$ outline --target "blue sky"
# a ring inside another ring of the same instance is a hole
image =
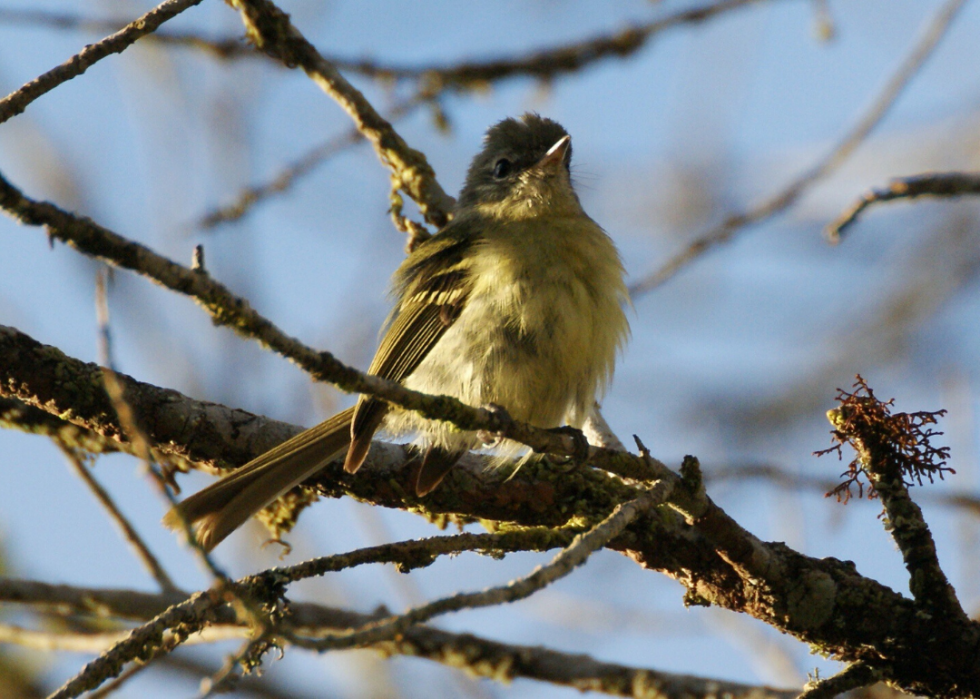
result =
[[[970,255],[978,227],[976,202],[897,204],[871,211],[842,246],[827,246],[821,229],[866,188],[928,170],[978,169],[980,74],[975,69],[980,6],[969,2],[937,51],[856,155],[785,213],[714,250],[634,304],[633,335],[605,404],[605,415],[620,436],[636,434],[668,464],[695,453],[709,469],[752,461],[833,478],[842,466],[810,455],[830,442],[824,412],[858,371],[900,410],[950,408],[944,424],[958,474],[934,490],[977,492],[978,288]],[[236,224],[205,233],[194,224],[205,213],[350,126],[348,117],[304,76],[259,59],[223,63],[191,50],[139,45],[41,98],[0,128],[0,171],[30,195],[72,208],[185,264],[198,242],[205,246],[209,271],[291,334],[365,368],[387,308],[386,280],[401,258],[403,241],[387,219],[388,175],[364,144],[348,149]],[[642,277],[716,222],[769,196],[829,151],[875,96],[942,3],[923,0],[828,2],[838,34],[829,42],[817,38],[814,2],[774,0],[664,33],[628,60],[607,60],[546,86],[518,77],[478,94],[448,95],[443,104],[453,129],[440,134],[425,111],[400,120],[396,127],[411,145],[425,152],[447,191],[456,192],[487,125],[531,108],[562,122],[574,138],[574,172],[584,206],[618,243],[632,279]],[[605,551],[569,578],[518,606],[446,617],[440,625],[505,641],[542,644],[625,663],[751,682],[791,685],[816,666],[829,673],[835,666],[753,620],[716,610],[683,609],[681,586]],[[674,12],[690,2],[340,2],[282,2],[298,27],[326,54],[410,65],[444,64],[527,52],[589,37]],[[311,425],[350,400],[212,323],[196,306],[128,273],[116,273],[110,297],[117,367],[138,379],[294,423]],[[52,445],[29,435],[0,430],[0,538],[19,575],[72,584],[153,589],[150,581]],[[61,245],[50,251],[43,233],[0,217],[0,320],[87,362],[97,358],[93,295],[96,264]],[[908,588],[900,557],[878,521],[876,504],[838,505],[815,494],[720,481],[710,491],[731,514],[763,539],[783,540],[809,555],[855,560],[859,571],[904,592]],[[522,553],[497,562],[466,555],[411,575],[414,592],[394,572],[372,568],[301,586],[293,594],[367,610],[499,583],[529,571],[548,557]],[[315,658],[293,650],[267,669],[271,678],[312,695],[326,687],[337,696],[366,696],[385,673],[406,697],[456,696],[461,680],[444,668],[402,658],[386,665],[364,652]],[[419,518],[342,502],[322,502],[307,513],[292,539],[297,549],[291,560],[438,532]],[[158,522],[163,510],[133,459],[100,459],[96,471],[183,586],[194,588],[207,580]],[[10,92],[102,35],[0,22],[0,92]],[[975,571],[976,521],[925,502],[947,571],[971,611],[980,600]],[[207,2],[167,26],[221,36],[241,34],[239,18],[223,3]],[[275,551],[256,549],[262,535],[254,528],[231,539],[218,556],[237,575],[275,564]],[[151,3],[6,2],[0,8],[42,7],[94,17],[137,17]],[[574,692],[520,680],[511,687],[480,684],[487,696],[567,697]],[[75,672],[83,657],[48,657],[52,684]],[[158,676],[133,685],[130,696],[174,696]],[[382,112],[398,96],[351,75]],[[757,636],[770,646],[768,656],[751,652]],[[208,480],[197,475],[185,479],[190,492]]]

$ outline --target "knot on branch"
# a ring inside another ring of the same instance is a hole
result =
[[[877,488],[882,480],[891,482],[899,479],[904,486],[922,485],[925,478],[931,483],[937,478],[943,479],[945,473],[956,473],[946,463],[949,457],[949,448],[932,446],[930,439],[943,433],[926,427],[937,423],[937,418],[945,415],[946,410],[891,414],[894,399],[880,401],[862,377],[857,375],[853,393],[840,388],[836,397],[840,406],[827,412],[827,416],[834,428],[832,435],[836,444],[829,448],[815,452],[816,457],[836,452],[839,459],[843,459],[841,448],[845,443],[851,445],[857,454],[842,474],[843,482],[826,494],[846,503],[852,496],[851,486],[857,486],[859,497],[863,497],[865,486],[861,476],[867,477],[868,499],[878,498]]]

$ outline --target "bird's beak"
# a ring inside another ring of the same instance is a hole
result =
[[[552,175],[558,173],[563,166],[570,146],[571,140],[570,135],[565,135],[553,145],[534,167],[543,174]]]

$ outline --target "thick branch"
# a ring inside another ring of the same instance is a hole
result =
[[[26,404],[19,400],[12,398],[0,397],[0,428],[17,430],[50,437],[67,446],[95,454],[108,453],[125,450],[124,446],[92,431],[61,419],[53,414]],[[4,391],[0,387],[0,395],[4,395]]]
[[[856,572],[852,564],[805,557],[779,544],[758,542],[709,500],[692,497],[690,505],[701,503],[691,528],[661,510],[656,517],[641,517],[624,534],[607,544],[647,568],[666,573],[688,587],[688,603],[708,603],[747,613],[825,652],[848,662],[863,660],[874,666],[887,658],[894,669],[893,681],[910,690],[929,693],[954,686],[974,688],[980,695],[980,667],[972,638],[978,637],[976,626],[945,618],[924,619],[916,615],[912,602]],[[420,501],[414,497],[404,449],[377,444],[366,467],[353,476],[343,473],[341,465],[332,463],[313,479],[322,494],[336,497],[348,493],[373,504],[408,509],[426,514],[513,522],[525,526],[558,526],[573,518],[596,522],[617,503],[635,497],[635,490],[595,469],[563,467],[559,472],[545,464],[529,463],[504,483],[505,473],[487,472],[474,456],[450,473],[447,484]],[[0,334],[0,370],[8,372],[0,382],[0,392],[18,389],[23,378],[29,390],[47,387],[37,404],[77,420],[83,416],[70,403],[73,395],[86,411],[91,385],[102,391],[99,378],[73,374],[74,362],[50,347],[36,355],[29,345],[5,342],[23,336],[10,330]],[[223,446],[220,429],[208,424],[210,414],[221,416],[225,408],[193,401],[178,394],[136,384],[134,406],[145,424],[153,425],[162,414],[182,428],[169,431],[171,435],[194,436],[195,431],[219,435],[219,442],[194,447],[220,453]],[[195,430],[188,430],[172,406],[184,403],[196,418]],[[238,444],[237,464],[256,455]],[[173,443],[166,446],[173,452],[192,453],[187,444]],[[694,480],[690,478],[674,491],[688,491]],[[154,400],[154,394],[168,395],[168,401]],[[159,438],[148,428],[151,439]]]
[[[166,0],[154,9],[132,22],[124,28],[99,42],[89,45],[61,65],[41,75],[7,96],[0,101],[0,124],[24,111],[31,102],[63,83],[83,73],[96,62],[115,53],[120,53],[140,38],[156,30],[160,25],[187,9],[198,4],[203,0]]]

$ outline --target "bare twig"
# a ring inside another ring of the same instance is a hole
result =
[[[530,76],[546,82],[566,73],[575,72],[609,58],[628,58],[645,46],[650,39],[664,31],[680,26],[701,23],[723,14],[756,3],[761,0],[721,0],[710,2],[608,34],[512,58],[462,61],[452,65],[407,66],[382,63],[370,60],[352,60],[337,56],[324,56],[340,69],[389,83],[393,81],[415,81],[418,85],[418,96],[430,98],[446,90],[464,91],[482,88],[488,84],[516,77]],[[74,14],[27,9],[0,9],[0,22],[44,25],[59,29],[91,31],[114,31],[126,23],[119,20],[87,18]],[[208,37],[192,32],[177,32],[157,32],[148,37],[151,41],[202,50],[223,59],[260,55],[236,37]]]
[[[380,116],[367,99],[342,76],[334,65],[322,57],[317,51],[289,21],[289,17],[269,0],[230,0],[230,4],[240,11],[248,38],[260,49],[291,67],[298,66],[351,116],[357,128],[372,145],[383,164],[390,169],[400,189],[413,199],[428,222],[440,228],[448,222],[454,201],[436,181],[434,172],[422,153],[413,149],[395,132],[390,123]]]
[[[851,129],[832,151],[774,195],[748,210],[728,216],[723,223],[697,238],[658,269],[630,286],[630,294],[635,298],[663,284],[684,267],[712,248],[728,241],[740,230],[770,218],[792,206],[808,188],[840,167],[863,142],[874,128],[878,125],[925,63],[947,32],[965,0],[948,0],[931,18],[918,41]]]
[[[247,214],[255,205],[269,197],[283,192],[289,189],[297,179],[307,174],[336,154],[363,141],[363,135],[358,128],[352,127],[348,132],[332,138],[312,149],[294,162],[289,164],[271,179],[263,184],[247,187],[238,194],[233,202],[210,211],[199,220],[197,225],[204,229],[212,229],[224,224],[239,220]],[[407,114],[422,103],[416,100],[412,100],[393,107],[389,115],[389,119],[396,120]]]
[[[117,32],[129,24],[128,20],[108,18],[93,18],[71,13],[42,10],[30,8],[0,8],[0,24],[38,25],[56,29],[89,32]],[[201,50],[221,59],[260,57],[258,53],[244,42],[241,37],[210,37],[190,31],[173,32],[157,31],[146,35],[146,40],[172,46],[184,47]]]
[[[162,24],[187,9],[198,4],[203,0],[166,0],[155,8],[129,24],[119,31],[94,44],[89,45],[61,65],[41,75],[0,100],[0,124],[24,111],[31,102],[63,83],[81,74],[98,61],[112,54],[121,52],[145,35],[154,31]]]
[[[241,677],[235,687],[239,694],[244,693],[265,699],[311,699],[315,697],[322,698],[322,692],[317,692],[314,696],[289,690],[280,683],[275,683],[266,676],[251,676]],[[165,672],[171,673],[177,671],[196,678],[205,677],[213,674],[215,670],[212,666],[205,662],[189,656],[172,654],[163,659],[160,664]]]
[[[117,677],[101,686],[87,695],[86,699],[104,699],[112,695],[133,678],[152,666],[152,661],[161,656],[158,652],[154,656],[144,661],[136,661],[133,663]]]
[[[110,496],[89,471],[83,459],[76,450],[63,445],[59,445],[70,464],[78,475],[86,484],[120,530],[125,539],[164,592],[174,592],[179,590],[152,552],[126,517],[118,508]]]
[[[858,662],[850,665],[839,673],[826,679],[816,679],[807,683],[798,699],[832,699],[852,690],[871,685],[877,682],[882,676],[881,672],[862,662]]]
[[[643,696],[652,699],[694,699],[726,696],[735,699],[790,699],[796,692],[747,685],[602,662],[586,655],[575,655],[537,646],[510,645],[468,634],[459,634],[421,625],[407,630],[401,637],[372,646],[386,655],[400,654],[464,668],[474,675],[503,681],[525,678],[623,697]],[[31,581],[5,581],[0,578],[0,600],[11,599],[5,587],[14,583],[21,593],[13,595],[13,599],[25,599],[27,587],[38,588],[29,596],[33,604],[52,606],[79,604],[78,611],[90,611],[97,606],[105,616],[118,612],[127,618],[151,618],[182,599],[174,596],[122,590],[103,590],[50,585]],[[312,635],[362,626],[377,618],[371,615],[304,603],[294,603],[291,608],[294,625]],[[244,634],[247,630],[242,627],[210,627],[203,633]],[[174,663],[187,663],[184,659],[173,658]],[[222,623],[220,612],[215,623]]]
[[[758,479],[781,488],[814,491],[827,495],[839,485],[839,481],[828,477],[794,472],[775,464],[761,463],[746,463],[713,468],[705,472],[705,479],[710,482],[721,481],[734,481]],[[960,509],[974,516],[980,516],[980,496],[966,492],[951,492],[931,490],[924,490],[916,496],[921,500],[935,503],[942,506]]]
[[[0,624],[0,643],[12,644],[35,650],[47,652],[101,653],[125,639],[130,634],[130,628],[110,631],[74,631],[63,629],[42,630],[30,629],[8,624]],[[199,645],[241,638],[248,633],[248,629],[242,626],[224,625],[214,625],[203,629],[186,640],[186,645]],[[175,593],[185,598],[187,593]]]
[[[893,179],[886,188],[870,190],[863,195],[838,218],[828,226],[825,233],[831,243],[839,243],[845,230],[849,228],[868,207],[878,203],[901,199],[912,199],[925,196],[942,197],[955,197],[969,195],[980,195],[980,173],[928,173],[912,177]]]
[[[188,633],[198,631],[207,623],[206,613],[222,600],[221,595],[211,591],[196,594],[182,602],[172,606],[145,624],[133,630],[122,640],[90,662],[74,677],[69,680],[59,689],[50,695],[49,699],[70,699],[98,686],[106,680],[119,675],[125,663],[165,646],[174,647],[187,636],[183,634],[170,640],[164,635],[179,625]]]
[[[640,50],[656,35],[678,26],[701,23],[724,13],[753,4],[759,0],[720,0],[685,9],[662,18],[623,29],[613,33],[549,49],[539,50],[524,56],[484,61],[468,61],[448,66],[426,66],[418,68],[384,65],[366,61],[355,62],[349,61],[337,62],[342,68],[385,80],[417,79],[419,96],[432,97],[446,90],[464,91],[483,88],[488,84],[513,77],[528,76],[543,81],[550,81],[564,74],[577,72],[586,67],[610,58],[628,58]]]
[[[540,527],[530,527],[516,531],[497,534],[479,534],[465,533],[385,544],[360,549],[346,553],[316,558],[291,566],[276,568],[268,571],[269,581],[282,585],[366,564],[395,563],[400,573],[430,565],[439,556],[471,551],[493,555],[513,551],[541,551],[569,544],[575,534],[571,529]]]
[[[286,634],[291,641],[300,646],[322,651],[361,646],[387,640],[413,626],[445,613],[467,609],[495,606],[523,599],[564,576],[586,561],[591,554],[619,535],[637,515],[661,503],[669,496],[672,486],[665,481],[659,481],[650,490],[634,500],[620,505],[609,516],[586,533],[579,535],[546,566],[542,566],[526,577],[511,582],[504,586],[473,593],[461,593],[417,607],[404,614],[379,620],[347,633],[335,635],[322,639],[299,638],[294,634]]]
[[[102,370],[102,378],[107,395],[118,418],[120,427],[133,446],[136,455],[143,463],[146,471],[157,490],[171,508],[176,504],[176,500],[167,485],[171,485],[155,464],[155,458],[162,458],[162,455],[154,456],[150,440],[138,423],[136,414],[126,397],[124,384],[108,365],[103,365]],[[109,313],[105,277],[101,272],[97,275],[96,292],[97,316],[101,331],[102,347],[101,353],[107,362],[111,357],[109,323]],[[186,521],[181,521],[185,537],[189,545],[195,552],[205,568],[219,581],[225,580],[227,576],[220,570],[205,550],[201,547],[193,533],[190,523]],[[168,472],[172,474],[174,469],[170,468]]]

